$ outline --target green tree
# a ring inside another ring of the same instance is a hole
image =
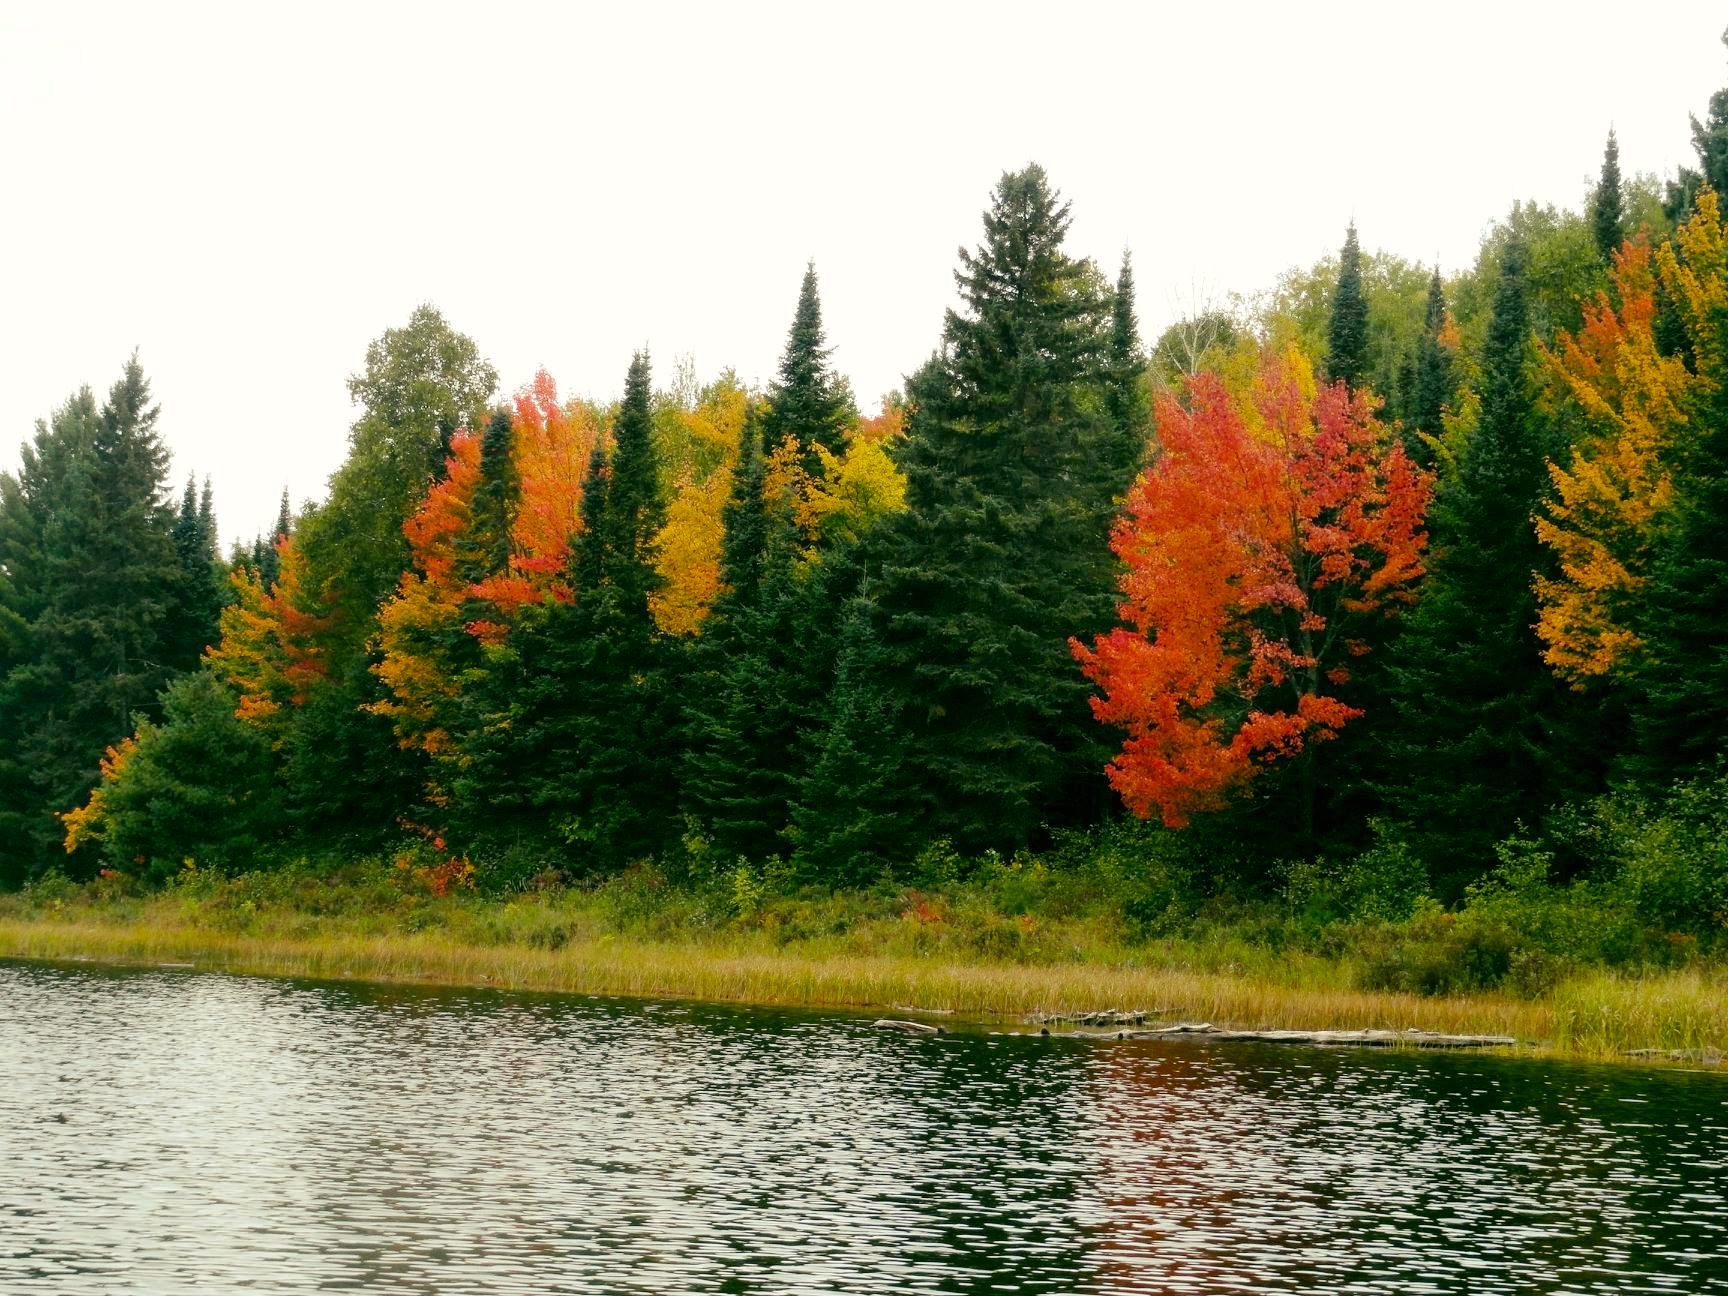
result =
[[[892,692],[902,784],[899,813],[931,837],[950,837],[961,849],[1016,848],[1034,839],[1044,824],[1089,819],[1106,805],[1102,732],[1090,716],[1087,687],[1069,655],[1068,637],[1100,632],[1110,623],[1116,591],[1107,538],[1116,503],[1128,485],[1120,466],[1121,426],[1112,416],[1111,293],[1091,265],[1063,251],[1070,213],[1039,166],[1003,176],[985,216],[985,243],[964,253],[956,277],[964,309],[948,312],[941,349],[911,381],[907,437],[901,449],[909,508],[882,528],[874,560],[886,685]]]
[[[928,841],[919,822],[905,813],[903,778],[896,731],[896,700],[884,683],[887,664],[876,630],[874,607],[865,595],[849,600],[843,617],[835,682],[828,699],[829,722],[817,732],[806,771],[801,780],[793,813],[794,865],[803,879],[833,886],[864,886],[905,869]]]
[[[1522,242],[1507,243],[1481,367],[1480,414],[1454,469],[1443,475],[1431,514],[1433,545],[1428,585],[1403,631],[1393,673],[1398,715],[1389,735],[1394,776],[1386,791],[1438,880],[1455,887],[1492,861],[1492,845],[1510,832],[1518,819],[1541,813],[1551,789],[1548,732],[1557,687],[1544,667],[1534,628],[1537,616],[1532,573],[1546,561],[1531,520],[1547,481],[1545,465],[1553,449],[1534,408],[1526,368],[1531,341],[1525,272],[1529,261]]]
[[[1360,387],[1368,376],[1368,309],[1363,290],[1361,256],[1356,228],[1351,222],[1340,255],[1339,273],[1332,300],[1328,338],[1326,372],[1331,381],[1345,381],[1352,389]]]
[[[792,325],[776,379],[770,384],[765,422],[766,443],[770,454],[788,441],[796,438],[805,470],[818,477],[824,468],[815,447],[824,446],[837,456],[843,454],[857,416],[849,388],[830,366],[831,349],[826,345],[814,262],[806,268]]]
[[[1707,185],[1718,194],[1728,194],[1728,87],[1715,92],[1711,97],[1705,118],[1702,122],[1695,116],[1690,116],[1691,136],[1699,168],[1680,167],[1676,179],[1668,183],[1663,210],[1670,224],[1678,226],[1690,213],[1700,190]],[[1728,46],[1728,30],[1720,39]]]
[[[190,862],[202,867],[254,866],[281,826],[281,807],[273,756],[264,735],[235,716],[235,696],[207,672],[197,671],[175,680],[163,693],[161,722],[142,720],[124,755],[94,795],[93,831],[103,862],[127,871],[141,866],[147,878],[162,882]]]
[[[584,484],[581,529],[568,566],[574,597],[530,607],[502,645],[490,651],[488,668],[474,691],[479,714],[463,742],[465,764],[456,781],[458,819],[472,834],[502,843],[519,838],[560,843],[571,851],[571,871],[592,875],[656,854],[677,839],[677,787],[666,771],[678,769],[675,656],[654,623],[649,602],[662,580],[655,568],[655,540],[665,517],[652,431],[650,371],[646,354],[633,359],[613,426],[613,450],[596,443]]]
[[[195,670],[206,647],[216,642],[219,635],[218,619],[226,594],[225,571],[218,558],[211,488],[207,478],[201,494],[194,479],[189,477],[172,530],[181,584],[171,640],[166,646],[169,664],[175,671]]]
[[[1619,250],[1625,238],[1625,200],[1619,165],[1619,150],[1615,132],[1611,129],[1607,138],[1599,180],[1591,198],[1590,213],[1591,229],[1598,252],[1605,263],[1611,263],[1613,255]]]
[[[513,529],[521,497],[521,479],[515,463],[512,418],[508,411],[500,409],[492,413],[481,443],[480,480],[475,489],[471,509],[470,534],[467,541],[469,579],[476,580],[507,569],[511,552]]]
[[[1131,257],[1125,251],[1112,301],[1109,347],[1110,376],[1105,392],[1108,412],[1117,429],[1110,470],[1126,483],[1143,463],[1150,431],[1151,416],[1148,395],[1148,363],[1140,340]]]
[[[482,359],[474,342],[451,328],[434,306],[416,308],[405,327],[388,330],[368,347],[364,371],[349,379],[350,394],[363,410],[351,431],[349,456],[331,479],[327,501],[303,520],[300,535],[314,583],[326,591],[356,652],[367,638],[371,619],[409,561],[403,527],[432,481],[441,476],[452,436],[460,427],[479,428],[497,384],[496,370]]]
[[[61,834],[56,815],[81,804],[97,780],[99,758],[133,729],[134,712],[153,713],[157,695],[170,677],[184,587],[166,481],[168,453],[156,430],[157,416],[141,366],[134,355],[98,412],[86,391],[64,406],[24,452],[21,475],[0,487],[6,569],[14,586],[15,614],[28,625],[25,652],[0,684],[0,731],[8,735],[0,784],[8,796],[0,820],[0,868],[14,881],[38,874],[57,855]]]
[[[1454,354],[1447,337],[1447,313],[1444,287],[1437,265],[1431,278],[1423,331],[1412,359],[1405,418],[1405,448],[1419,464],[1431,468],[1435,458],[1431,439],[1438,439],[1444,431],[1443,416],[1455,397]]]

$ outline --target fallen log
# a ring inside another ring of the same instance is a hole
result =
[[[1644,1048],[1627,1051],[1626,1056],[1647,1059],[1653,1058],[1683,1062],[1690,1062],[1713,1066],[1722,1065],[1724,1061],[1724,1052],[1715,1048],[1687,1049]]]
[[[1512,1046],[1518,1042],[1512,1036],[1453,1034],[1424,1031],[1413,1028],[1402,1031],[1369,1028],[1359,1029],[1290,1030],[1282,1029],[1250,1030],[1220,1028],[1209,1023],[1177,1023],[1172,1025],[1116,1032],[1113,1039],[1146,1039],[1199,1038],[1229,1042],[1255,1042],[1312,1045],[1349,1045],[1369,1047],[1395,1047],[1441,1049],[1463,1049]]]
[[[879,1030],[898,1032],[917,1035],[940,1035],[948,1033],[942,1027],[926,1023],[895,1019],[880,1019],[874,1022],[874,1027]]]

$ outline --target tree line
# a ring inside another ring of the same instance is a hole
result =
[[[325,500],[282,513],[256,543],[218,557],[208,484],[171,503],[156,415],[136,357],[102,407],[84,390],[41,424],[0,493],[0,861],[7,882],[108,868],[165,878],[191,867],[244,867],[290,854],[418,848],[500,878],[608,876],[637,861],[700,854],[771,864],[793,883],[858,887],[901,876],[936,843],[964,858],[1035,850],[1128,813],[1217,845],[1217,869],[1249,880],[1277,857],[1358,852],[1392,835],[1421,860],[1436,894],[1456,896],[1495,866],[1497,845],[1627,786],[1656,797],[1718,773],[1728,693],[1721,627],[1728,604],[1728,241],[1716,195],[1728,181],[1728,91],[1692,129],[1700,165],[1667,184],[1622,176],[1612,133],[1585,212],[1517,204],[1457,276],[1363,249],[1352,226],[1338,256],[1287,276],[1262,302],[1201,308],[1143,348],[1129,260],[1112,277],[1068,249],[1069,208],[1039,166],[1002,176],[931,357],[870,417],[830,361],[814,267],[806,272],[776,378],[762,391],[681,371],[658,387],[648,355],[633,358],[616,404],[562,399],[546,373],[503,400],[479,349],[428,306],[375,342],[350,386],[362,411]]]

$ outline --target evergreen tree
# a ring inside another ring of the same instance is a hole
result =
[[[1105,392],[1108,411],[1117,431],[1110,469],[1125,481],[1130,481],[1144,460],[1151,420],[1146,384],[1147,362],[1140,340],[1131,257],[1125,251],[1113,297],[1109,346],[1110,380]]]
[[[26,652],[0,683],[0,731],[8,735],[0,781],[7,798],[0,816],[0,869],[14,881],[34,876],[58,857],[61,832],[56,815],[81,805],[95,784],[103,751],[132,732],[134,712],[150,713],[170,673],[175,621],[184,589],[174,536],[174,510],[167,500],[167,451],[155,430],[159,411],[149,403],[149,385],[134,355],[99,412],[86,391],[67,404],[24,452],[22,473],[3,487],[5,566],[14,585],[15,613],[28,624]]]
[[[1592,232],[1597,249],[1604,262],[1610,263],[1624,241],[1625,202],[1620,170],[1618,145],[1615,132],[1611,129],[1606,142],[1599,181],[1591,200],[1590,217]]]
[[[514,458],[514,437],[511,415],[501,408],[491,415],[481,445],[480,478],[472,500],[470,535],[466,546],[471,580],[507,570],[511,551],[513,530],[521,496],[521,482]]]
[[[1356,228],[1351,222],[1340,256],[1339,277],[1333,297],[1328,336],[1327,376],[1333,381],[1343,380],[1353,389],[1360,387],[1367,377],[1369,365],[1367,305],[1362,283],[1361,256]]]
[[[1634,771],[1658,787],[1713,769],[1728,751],[1728,653],[1724,647],[1728,615],[1728,319],[1721,307],[1724,260],[1719,250],[1699,263],[1687,262],[1680,272],[1695,285],[1674,304],[1702,392],[1695,409],[1687,411],[1689,432],[1678,444],[1674,460],[1675,504],[1658,540],[1649,583],[1643,594],[1649,664],[1640,676],[1643,697],[1634,704]],[[1714,200],[1707,197],[1692,220],[1713,226],[1717,218]]]
[[[1439,880],[1454,888],[1492,862],[1491,846],[1512,830],[1517,819],[1542,814],[1551,784],[1549,732],[1557,689],[1541,658],[1532,573],[1547,560],[1530,521],[1547,482],[1545,465],[1552,448],[1535,412],[1525,370],[1531,337],[1526,296],[1527,252],[1516,239],[1505,247],[1483,354],[1480,414],[1454,473],[1442,479],[1430,518],[1433,539],[1427,588],[1404,629],[1393,673],[1398,716],[1390,735],[1393,777],[1388,786],[1394,809]]]
[[[901,453],[910,507],[880,532],[876,558],[885,684],[893,693],[902,822],[967,849],[1023,847],[1048,823],[1089,819],[1105,805],[1103,732],[1091,717],[1086,684],[1070,656],[1069,636],[1099,633],[1111,622],[1116,590],[1107,537],[1116,502],[1126,489],[1119,424],[1109,416],[1111,303],[1093,268],[1062,251],[1070,217],[1042,168],[1004,175],[985,218],[985,243],[962,257],[956,277],[965,310],[948,312],[942,348],[910,383],[912,413]]]
[[[820,731],[807,772],[801,780],[793,816],[794,862],[801,877],[834,886],[863,886],[907,868],[924,844],[922,825],[904,813],[903,772],[896,746],[896,701],[883,682],[888,666],[876,631],[874,606],[863,595],[848,602],[843,619],[835,683],[828,699],[829,723]]]
[[[1424,325],[1412,365],[1406,414],[1405,441],[1406,449],[1418,463],[1431,468],[1434,463],[1434,452],[1428,438],[1438,438],[1444,431],[1443,414],[1456,395],[1452,349],[1443,339],[1447,318],[1445,293],[1437,265],[1430,282]]]
[[[844,453],[851,429],[857,418],[848,386],[829,366],[830,348],[826,347],[814,262],[808,265],[802,281],[795,315],[776,380],[770,384],[765,422],[766,445],[770,454],[795,437],[805,469],[815,477],[822,474],[822,462],[815,449],[819,444],[837,455]]]
[[[802,735],[815,705],[811,663],[822,653],[801,630],[807,579],[799,578],[796,533],[789,500],[765,498],[765,463],[753,429],[747,427],[727,506],[721,558],[722,587],[695,649],[696,671],[685,720],[684,802],[687,813],[704,825],[714,845],[730,853],[758,860],[783,853],[797,786]]]
[[[189,477],[173,527],[173,538],[180,571],[181,588],[172,632],[167,648],[169,665],[177,672],[196,669],[205,649],[219,638],[218,621],[225,594],[224,574],[218,558],[211,489],[207,478],[201,496],[193,479]]]
[[[612,453],[597,444],[589,464],[582,502],[583,527],[569,561],[574,598],[531,608],[492,659],[476,693],[480,713],[465,744],[466,765],[456,784],[459,817],[479,836],[559,841],[573,851],[572,870],[593,875],[654,855],[677,839],[677,791],[665,770],[677,767],[676,661],[653,621],[649,600],[661,584],[653,549],[665,515],[652,432],[650,372],[646,355],[635,356],[614,423]]]
[[[1678,225],[1689,215],[1701,188],[1707,185],[1719,195],[1728,195],[1728,87],[1711,95],[1706,117],[1702,122],[1695,116],[1690,117],[1691,134],[1699,168],[1679,167],[1677,179],[1668,182],[1664,210],[1671,224]],[[1720,39],[1728,46],[1728,30]]]

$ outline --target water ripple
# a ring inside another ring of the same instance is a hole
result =
[[[542,996],[323,985],[238,977],[0,964],[0,1291],[11,1293],[305,1292],[646,1294],[1352,1292],[1728,1292],[1728,1081],[1721,1076],[1561,1066],[1521,1060],[1166,1043],[1096,1045],[1030,1037],[887,1037],[845,1017]]]

